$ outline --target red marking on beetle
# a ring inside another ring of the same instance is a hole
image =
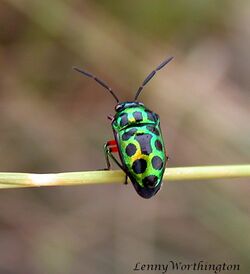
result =
[[[108,146],[115,146],[113,145],[117,146],[117,142],[114,140],[109,140],[107,143]]]
[[[110,151],[116,153],[114,152],[118,152],[118,147],[116,146],[117,147],[112,147],[111,146]]]
[[[118,152],[117,142],[115,140],[111,140],[107,142],[107,146],[109,147],[110,151],[111,152],[115,152],[113,153]]]

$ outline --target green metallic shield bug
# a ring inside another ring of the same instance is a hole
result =
[[[139,195],[145,198],[149,198],[156,194],[160,189],[167,159],[165,152],[165,149],[161,132],[159,116],[145,107],[145,106],[140,103],[134,102],[125,102],[118,105],[118,111],[115,116],[112,125],[116,142],[118,144],[118,148],[121,161],[126,173],[130,179]]]
[[[158,71],[174,58],[170,57],[159,65],[159,66],[148,75],[139,88],[136,93],[134,101],[126,102],[119,102],[119,100],[110,87],[104,82],[95,76],[78,68],[73,68],[88,77],[92,78],[109,91],[117,102],[115,109],[117,113],[113,116],[107,116],[111,121],[115,140],[108,141],[104,146],[107,165],[107,169],[110,169],[110,158],[125,172],[127,181],[127,177],[129,177],[135,189],[140,196],[144,198],[150,198],[156,194],[161,188],[163,176],[168,158],[166,151],[160,126],[160,120],[157,114],[145,107],[143,103],[137,101],[137,99],[144,87]],[[113,154],[113,153],[118,152],[120,157],[120,163]]]

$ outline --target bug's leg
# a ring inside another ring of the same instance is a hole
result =
[[[128,179],[128,176],[126,172],[125,182],[123,183],[126,185],[128,184],[128,180],[127,182]]]
[[[114,119],[115,118],[111,115],[108,115],[107,117],[109,121],[110,120],[112,123]]]
[[[118,165],[120,168],[120,165],[116,159],[112,154],[112,152],[118,152],[118,147],[117,149],[116,141],[114,140],[113,140],[106,142],[104,145],[104,150],[105,158],[107,166],[108,167],[104,169],[106,170],[110,170],[111,166],[109,157],[113,158],[113,159]]]
[[[168,152],[168,150],[166,148],[165,151],[166,163],[168,163],[170,159]]]
[[[108,151],[109,149],[107,145],[107,143],[105,143],[104,146],[104,153],[107,166],[108,167],[103,169],[106,170],[110,170],[111,165],[110,162],[108,155]]]
[[[128,175],[126,170],[124,168],[118,161],[114,156],[111,151],[108,151],[107,154],[108,156],[112,158],[112,159],[120,168],[120,169],[124,171],[125,175],[125,180],[124,184],[126,185],[128,184],[127,179],[128,179]]]
[[[117,147],[116,142],[115,140],[111,140],[104,144],[104,149],[105,157],[107,165],[107,169],[106,167],[105,170],[110,170],[111,166],[110,161],[109,157],[110,158],[118,165],[120,169],[124,171],[125,175],[126,175],[124,184],[128,184],[127,180],[128,178],[127,172],[118,160],[114,157],[113,153],[118,152],[118,148]]]

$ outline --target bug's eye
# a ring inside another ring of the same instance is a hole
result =
[[[121,111],[123,109],[123,105],[119,104],[117,106],[116,104],[115,111],[117,112]]]

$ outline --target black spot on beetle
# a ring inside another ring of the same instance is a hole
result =
[[[158,170],[162,169],[163,165],[163,163],[162,159],[158,156],[154,156],[151,161],[152,163],[153,168]]]
[[[137,174],[141,174],[142,173],[146,170],[147,166],[147,164],[146,160],[142,159],[138,159],[134,161],[132,167],[133,171]]]
[[[159,136],[159,131],[155,126],[151,125],[147,126],[147,129],[153,133]]]
[[[123,141],[127,141],[128,140],[136,133],[137,129],[135,128],[133,128],[129,130],[124,133],[123,132],[122,139]]]
[[[123,127],[128,124],[128,117],[127,113],[123,113],[125,114],[122,114],[120,122],[120,126]]]
[[[154,175],[150,175],[150,176],[145,177],[142,181],[145,187],[152,188],[154,188],[157,183],[158,177]]]
[[[135,118],[136,122],[139,122],[143,120],[142,113],[138,111],[134,111],[136,112],[133,112],[133,117]]]
[[[159,140],[156,140],[155,143],[156,150],[157,149],[160,151],[164,150],[163,149],[162,144]]]
[[[141,149],[141,153],[147,155],[148,155],[152,152],[151,141],[152,136],[149,134],[136,134],[136,138],[135,136],[136,142],[137,140],[139,144]]]
[[[155,121],[155,118],[152,112],[147,112],[147,116],[149,120],[154,121]]]
[[[135,145],[131,143],[129,143],[126,147],[126,153],[128,156],[132,156],[136,153],[136,149],[137,150]]]

